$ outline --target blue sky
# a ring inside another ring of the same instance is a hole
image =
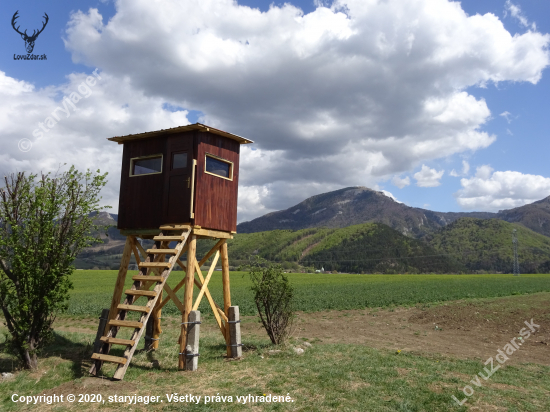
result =
[[[117,209],[121,149],[104,139],[112,136],[169,127],[199,121],[245,136],[257,142],[251,148],[243,148],[238,221],[248,220],[268,212],[289,207],[309,196],[348,186],[360,185],[390,192],[396,199],[409,205],[441,211],[496,210],[519,206],[550,195],[549,140],[550,87],[548,45],[550,41],[549,1],[468,1],[457,3],[424,0],[323,2],[297,1],[288,3],[220,0],[151,2],[122,0],[114,1],[6,1],[1,13],[0,98],[2,102],[0,172],[54,170],[63,162],[109,171],[111,178],[103,199]],[[31,33],[42,26],[44,11],[50,19],[36,41],[33,54],[47,54],[46,61],[14,60],[14,55],[26,55],[25,44],[9,23],[18,9],[17,25]],[[80,85],[81,100],[38,138],[36,130]],[[81,86],[96,68],[95,86]]]

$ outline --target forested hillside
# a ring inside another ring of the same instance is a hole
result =
[[[465,271],[465,267],[452,258],[444,256],[436,256],[437,252],[425,243],[405,236],[383,224],[375,223],[368,223],[339,229],[315,228],[295,231],[279,230],[247,234],[237,234],[233,240],[228,241],[229,251],[233,264],[246,264],[251,256],[258,255],[268,260],[283,263],[293,262],[297,265],[333,271],[361,273],[455,273]]]
[[[471,271],[504,272],[511,272],[513,259],[512,234],[513,229],[517,229],[518,245],[518,256],[520,267],[520,272],[528,273],[547,272],[545,268],[550,260],[550,238],[537,233],[517,223],[510,223],[496,219],[487,220],[468,218],[462,218],[432,234],[425,236],[424,240],[438,252],[452,255]]]

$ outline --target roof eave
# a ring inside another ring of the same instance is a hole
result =
[[[125,142],[142,139],[161,136],[165,134],[169,134],[193,130],[199,130],[207,132],[209,131],[215,134],[223,136],[237,141],[241,144],[250,144],[255,142],[243,137],[230,133],[199,123],[167,129],[163,129],[156,131],[142,133],[123,136],[117,136],[109,138],[107,140],[116,142],[119,144],[124,144]]]

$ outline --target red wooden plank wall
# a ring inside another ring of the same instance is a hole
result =
[[[206,132],[199,132],[198,137],[197,165],[195,199],[195,224],[205,228],[227,231],[236,231],[239,166],[239,158],[240,144],[233,140]],[[226,160],[233,162],[233,181],[205,173],[205,158],[206,152]]]

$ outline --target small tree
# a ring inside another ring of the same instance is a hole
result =
[[[99,211],[99,191],[106,183],[106,174],[88,172],[80,173],[72,166],[69,171],[52,176],[17,173],[5,177],[5,187],[0,189],[0,304],[8,331],[7,348],[21,360],[25,368],[33,369],[37,368],[37,352],[53,338],[52,324],[57,314],[67,309],[70,289],[72,284],[69,278],[74,269],[72,265],[77,253],[98,240],[90,235],[99,228],[94,222],[92,215]]]
[[[274,265],[258,258],[256,262],[250,266],[250,278],[252,282],[251,290],[254,292],[254,299],[261,321],[269,336],[273,344],[282,344],[290,334],[294,318],[293,303],[293,289],[284,273],[280,265]]]

